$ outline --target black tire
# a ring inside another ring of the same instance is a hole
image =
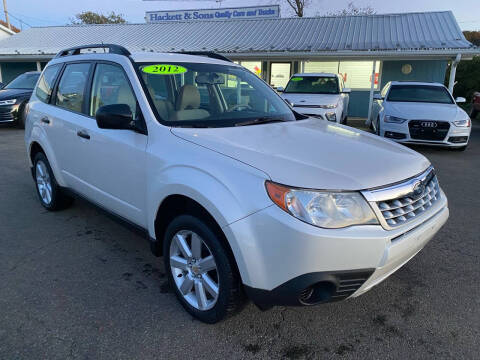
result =
[[[472,108],[470,116],[471,119],[475,119],[477,116],[479,112],[479,111]]]
[[[34,179],[36,187],[37,194],[41,203],[44,208],[50,211],[56,211],[64,209],[71,205],[73,201],[72,197],[65,194],[57,183],[47,158],[43,153],[40,152],[35,155],[33,163],[33,171]],[[39,163],[43,163],[48,174],[51,187],[51,192],[50,201],[46,201],[42,195],[39,188],[38,181],[39,183],[38,177],[43,175],[39,173],[38,168]]]
[[[26,115],[26,107],[27,103],[25,102],[19,106],[18,111],[17,120],[17,124],[18,128],[23,129],[25,129]]]
[[[378,136],[382,136],[380,134],[380,120],[378,117],[377,119],[375,131],[375,132]]]
[[[343,122],[344,125],[349,125],[347,124],[348,120],[348,116],[345,116]]]
[[[466,150],[468,146],[468,144],[466,145],[461,147],[451,148],[451,150],[456,151],[462,152]]]
[[[245,296],[241,284],[240,277],[234,264],[234,260],[225,247],[213,227],[201,219],[191,215],[180,215],[173,220],[167,227],[163,243],[163,249],[165,269],[170,285],[185,310],[193,316],[203,322],[213,324],[238,311],[245,302]],[[182,230],[191,231],[199,235],[210,252],[213,256],[216,264],[216,272],[218,276],[218,296],[215,305],[211,308],[207,310],[200,310],[189,304],[178,288],[173,278],[173,274],[170,265],[170,246],[175,235]]]

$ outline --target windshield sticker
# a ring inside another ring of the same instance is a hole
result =
[[[168,64],[154,64],[156,65],[151,65],[143,67],[142,70],[145,73],[159,75],[170,75],[181,74],[187,72],[187,69],[181,66]]]
[[[301,77],[294,77],[290,79],[292,80],[290,81],[300,81],[304,79]]]

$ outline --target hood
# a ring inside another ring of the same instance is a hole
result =
[[[296,105],[324,105],[335,104],[339,102],[340,94],[311,94],[289,93],[282,93],[281,95],[283,98]]]
[[[20,96],[24,97],[28,97],[32,94],[33,90],[29,89],[3,89],[1,90],[0,91],[0,100],[4,100],[13,99]]]
[[[399,102],[390,102],[386,113],[389,115],[396,116],[409,119],[434,120],[452,121],[457,120],[460,118],[463,120],[469,115],[455,104],[441,104],[429,103]]]
[[[393,142],[365,132],[348,127],[314,119],[248,126],[221,128],[172,128],[172,132],[179,137],[243,162],[263,171],[274,181],[286,185],[314,189],[359,190],[382,186],[400,181],[418,174],[427,169],[430,163],[424,156],[408,148]]]

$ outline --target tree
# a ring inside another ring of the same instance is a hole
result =
[[[122,14],[117,14],[113,11],[109,14],[105,15],[100,13],[96,13],[92,11],[85,11],[75,15],[75,18],[70,20],[72,24],[121,24],[126,23],[126,20],[124,19]]]
[[[466,98],[469,103],[471,100],[474,92],[480,91],[480,56],[476,56],[471,60],[462,60],[458,65],[456,75],[456,84],[454,88],[454,96],[456,97],[460,96]],[[475,45],[480,47],[480,31],[464,31],[463,33],[466,39]],[[446,83],[448,83],[449,76],[449,72],[446,73]]]
[[[287,3],[298,17],[303,17],[304,15],[304,10],[307,5],[312,1],[310,0],[285,0]]]
[[[480,31],[464,31],[463,33],[466,39],[476,46],[480,46]]]
[[[376,13],[376,11],[370,6],[363,7],[359,7],[355,6],[353,2],[349,2],[347,6],[345,9],[333,12],[328,12],[327,15],[330,16],[342,16],[361,15],[371,15]]]

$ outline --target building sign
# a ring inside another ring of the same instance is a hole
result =
[[[146,22],[149,23],[170,22],[177,21],[201,21],[224,20],[258,19],[267,18],[276,18],[280,17],[280,9],[279,5],[268,5],[264,6],[260,6],[237,8],[228,8],[196,10],[157,11],[146,11]]]

